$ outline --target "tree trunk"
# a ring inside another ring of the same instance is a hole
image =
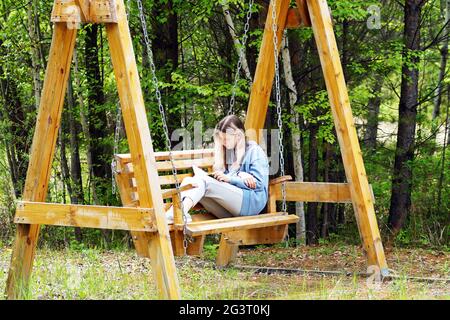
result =
[[[30,39],[32,68],[33,88],[35,100],[35,107],[37,111],[39,107],[42,87],[42,82],[40,78],[40,74],[43,66],[40,65],[41,60],[40,55],[40,40],[38,28],[39,24],[39,16],[37,10],[38,2],[35,0],[33,0],[29,6],[27,11],[28,25],[28,31]]]
[[[85,113],[85,105],[83,95],[79,93],[78,97],[78,101],[80,113],[80,120],[82,131],[84,135],[86,146],[86,155],[89,175],[90,183],[90,188],[94,205],[95,204],[100,204],[97,195],[96,191],[96,187],[93,168],[91,140],[88,123]],[[78,51],[74,50],[74,65],[75,83],[78,88],[81,88],[81,81],[79,76],[78,67],[78,57],[77,52]]]
[[[223,4],[222,7],[224,15],[228,28],[229,31],[234,43],[237,55],[239,56],[241,51],[241,44],[239,40],[239,38],[236,34],[235,30],[236,30],[230,13],[229,11],[228,4]],[[242,58],[241,62],[242,64],[242,68],[247,79],[251,82],[253,81],[252,78],[250,70],[248,64],[247,59],[245,54],[246,50],[244,49]]]
[[[109,199],[111,187],[111,171],[110,162],[112,158],[112,148],[108,141],[109,132],[106,111],[104,107],[105,99],[99,61],[99,49],[97,41],[98,37],[98,25],[93,24],[85,27],[86,34],[85,37],[85,62],[88,93],[88,106],[89,110],[88,119],[89,132],[91,141],[91,149],[93,176],[95,183],[98,199],[103,204],[109,204]]]
[[[74,107],[74,95],[73,91],[72,78],[70,74],[68,82],[68,89],[67,104],[68,106],[66,120],[69,126],[70,142],[71,157],[70,164],[70,178],[69,182],[71,186],[71,190],[70,195],[71,199],[71,203],[78,204],[83,204],[84,202],[82,180],[81,165],[79,153],[78,136],[78,126],[75,121],[74,114],[75,105]],[[82,233],[81,228],[75,228],[74,231],[76,240],[80,242],[82,241]]]
[[[301,146],[301,139],[299,129],[299,119],[298,114],[295,110],[295,105],[297,102],[298,96],[292,72],[292,67],[289,48],[289,41],[287,36],[285,35],[282,41],[281,50],[283,65],[286,87],[288,88],[289,96],[289,102],[291,113],[290,122],[291,120],[292,151],[295,179],[297,181],[303,181],[304,179],[303,172]],[[298,244],[305,244],[306,237],[305,230],[305,221],[304,202],[296,202],[296,214],[299,218],[296,227],[296,239]]]
[[[6,139],[8,163],[9,164],[15,197],[19,198],[23,191],[29,159],[28,158],[28,150],[30,146],[31,136],[33,131],[26,120],[26,114],[32,110],[27,110],[21,100],[19,94],[18,85],[15,80],[6,73],[0,64],[0,78],[0,96],[3,104],[2,113],[2,117],[5,123],[5,134],[3,138]],[[2,43],[0,39],[0,50]]]
[[[445,18],[444,22],[446,31],[443,33],[447,36],[444,37],[443,44],[440,51],[441,55],[440,69],[438,81],[438,85],[434,101],[434,107],[432,117],[433,120],[437,118],[440,114],[440,110],[442,102],[442,98],[444,89],[444,79],[445,77],[448,58],[449,41],[450,33],[450,0],[441,1],[441,15]]]
[[[179,55],[178,42],[178,16],[174,7],[174,0],[156,0],[152,7],[152,16],[155,17],[152,21],[152,30],[153,34],[152,43],[153,52],[155,60],[156,69],[164,72],[164,81],[168,83],[172,83],[172,74],[178,67],[178,59]],[[167,109],[167,113],[168,123],[169,134],[174,130],[180,128],[182,121],[182,112],[178,109]],[[168,106],[175,105],[174,92],[169,86],[161,92],[164,106]]]
[[[367,107],[368,109],[368,113],[367,122],[364,139],[365,147],[369,150],[375,150],[377,142],[378,123],[379,123],[378,119],[380,110],[381,100],[381,95],[380,97],[383,81],[383,77],[378,75],[375,80],[375,83],[372,92],[373,96],[369,99]]]
[[[421,9],[423,4],[423,0],[406,0],[404,10],[404,42],[405,48],[402,56],[403,60],[401,90],[399,109],[398,129],[394,168],[392,183],[392,189],[388,223],[393,235],[396,235],[403,226],[411,208],[412,170],[411,163],[414,157],[416,121],[418,101],[418,79],[419,75],[418,64],[420,60],[417,54],[420,47],[420,29]]]
[[[318,140],[317,142],[318,124],[316,123],[310,123],[309,126],[310,127],[309,134],[310,135],[309,140],[309,182],[317,182],[318,178]],[[318,239],[317,216],[318,203],[309,202],[307,208],[306,233],[307,244],[318,244]]]

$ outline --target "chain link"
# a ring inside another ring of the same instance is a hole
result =
[[[276,0],[272,0],[272,26],[273,36],[274,50],[275,72],[275,80],[276,102],[277,119],[278,131],[279,153],[280,169],[280,176],[284,176],[285,174],[284,148],[283,141],[283,124],[282,120],[281,97],[280,80],[278,42],[277,30],[278,28],[277,24],[276,7]],[[282,196],[282,212],[287,212],[286,193],[286,186],[284,181],[281,186]],[[285,240],[287,248],[289,245],[289,231],[287,231]]]
[[[250,26],[250,21],[252,14],[252,9],[254,4],[254,0],[249,0],[249,8],[246,14],[246,20],[244,28],[244,32],[241,45],[239,52],[239,57],[238,62],[235,73],[234,82],[232,89],[232,95],[230,100],[230,104],[228,112],[228,116],[229,115],[233,114],[236,96],[236,92],[238,84],[240,77],[240,71],[242,67],[242,62],[245,56],[245,52],[246,44],[248,37],[248,33]],[[227,8],[226,12],[229,16],[230,12]]]
[[[116,118],[115,129],[114,139],[113,154],[114,155],[113,159],[111,163],[112,177],[112,194],[115,195],[116,193],[116,187],[115,174],[118,173],[117,168],[117,162],[115,157],[118,153],[118,146],[120,137],[121,123],[121,118],[122,114],[121,113],[120,102],[117,102]]]
[[[177,175],[177,170],[174,164],[173,159],[171,148],[171,145],[165,111],[162,102],[161,94],[158,81],[156,74],[156,67],[154,63],[154,59],[150,41],[147,30],[147,24],[145,18],[143,6],[141,0],[137,0],[139,15],[143,32],[146,49],[147,54],[149,59],[153,85],[155,90],[155,96],[157,100],[159,110],[161,117],[164,133],[165,143],[166,147],[169,151],[169,157],[171,164],[173,177],[174,175],[176,189],[179,196],[180,196],[180,186],[179,181]],[[180,209],[182,213],[183,221],[183,236],[184,234],[183,243],[184,253],[186,256],[187,245],[188,247],[187,232],[187,218],[184,213],[183,205],[182,201],[179,201]]]
[[[280,77],[279,67],[278,52],[277,20],[276,9],[276,0],[272,0],[272,26],[273,36],[274,50],[275,72],[275,80],[276,100],[277,122],[279,131],[278,132],[279,151],[280,169],[280,176],[285,176],[284,146],[283,145],[283,128],[282,117],[281,100]],[[286,212],[287,208],[286,201],[286,195],[285,184],[283,181],[282,186],[282,211]]]

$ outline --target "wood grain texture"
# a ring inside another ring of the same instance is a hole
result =
[[[220,268],[222,267],[222,268],[227,266],[235,260],[239,247],[239,245],[235,243],[228,241],[227,236],[226,234],[222,234],[221,239],[219,244],[219,248],[216,259],[216,266]]]
[[[314,202],[346,203],[348,203],[352,201],[349,188],[349,184],[345,183],[334,183],[312,182],[285,182],[286,198],[287,201]],[[270,196],[275,198],[275,200],[282,201],[282,185],[280,184],[270,186]]]
[[[147,233],[140,235],[149,242],[149,254],[151,258],[152,268],[161,299],[179,299],[181,294],[175,264],[160,186],[158,182],[158,174],[153,149],[140,83],[132,42],[123,0],[116,0],[116,7],[118,24],[106,24],[106,27],[115,77],[117,84],[127,138],[129,145],[136,181],[139,186],[138,190],[140,206],[155,209],[155,222],[158,233]]]
[[[157,231],[153,221],[154,219],[153,209],[143,208],[134,208],[103,206],[46,203],[40,202],[20,201],[17,205],[14,223],[51,225],[75,227],[81,227],[107,229],[141,231],[152,232]]]
[[[326,0],[307,0],[307,5],[324,75],[339,143],[343,160],[346,176],[349,186],[352,202],[365,251],[367,255],[369,265],[378,265],[381,270],[387,270],[387,265],[376,218],[370,189],[363,161],[353,117],[342,67],[340,60],[329,9]]]
[[[264,32],[254,79],[252,86],[245,124],[248,138],[255,141],[260,142],[261,138],[262,130],[264,126],[274,78],[274,64],[275,62],[273,36],[272,1],[269,6]],[[290,2],[289,0],[280,0],[276,2],[277,21],[278,53],[281,46],[282,40],[282,35],[285,28]]]
[[[61,116],[70,68],[76,37],[76,29],[68,29],[66,23],[55,23],[54,28],[42,93],[33,140],[23,195],[23,200],[43,202],[46,198],[51,168]],[[18,287],[27,288],[35,253],[35,249],[39,233],[39,225],[18,224],[6,287],[6,294],[8,299],[20,299],[23,291]]]
[[[295,215],[287,215],[283,213],[271,213],[269,214],[261,214],[253,216],[243,216],[231,218],[227,218],[208,221],[196,222],[189,223],[187,227],[187,235],[194,236],[212,234],[217,234],[241,230],[260,228],[279,225],[285,225],[298,222],[298,217]]]

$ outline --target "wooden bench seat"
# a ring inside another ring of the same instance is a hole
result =
[[[187,235],[193,239],[187,249],[187,254],[196,255],[201,253],[205,236],[211,234],[221,234],[222,238],[220,243],[217,264],[223,266],[233,261],[239,245],[262,244],[278,243],[284,239],[287,231],[288,224],[298,222],[298,217],[294,215],[288,215],[284,213],[276,213],[276,209],[267,214],[220,219],[216,219],[211,214],[205,213],[192,215],[193,222],[187,224]],[[169,226],[175,256],[184,254],[183,242],[184,236],[182,232],[183,228],[182,215],[178,205],[180,198],[175,186],[176,180],[172,172],[172,163],[169,157],[169,152],[155,152],[156,165],[159,176],[159,182],[161,187],[166,211],[173,203],[174,207],[174,223]],[[172,151],[173,163],[177,170],[177,176],[179,184],[186,177],[193,176],[192,168],[193,164],[209,172],[213,172],[214,156],[214,149]],[[115,174],[123,206],[139,206],[138,187],[135,177],[131,158],[129,154],[118,154],[115,158],[117,162],[117,170]],[[147,256],[147,250],[138,245],[137,240],[140,235],[132,232],[138,254]],[[270,187],[292,179],[290,176],[270,180]],[[191,189],[192,185],[182,186],[181,191]],[[192,209],[203,209],[200,204]]]
[[[267,214],[261,214],[253,216],[244,216],[211,220],[187,223],[187,235],[192,236],[196,236],[229,232],[267,227],[269,226],[286,225],[292,223],[296,223],[299,218],[295,215],[288,215],[284,213],[271,213]]]

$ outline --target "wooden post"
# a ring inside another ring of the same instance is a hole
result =
[[[120,172],[115,176],[122,204],[125,207],[135,207],[137,201],[132,200],[131,194],[126,186],[130,184],[130,179],[128,175],[125,175]],[[131,234],[135,249],[139,256],[145,257],[149,258],[149,254],[148,243],[147,238],[144,232],[132,231],[131,230]],[[118,161],[118,170],[120,171],[124,170],[122,164]]]
[[[23,196],[23,200],[28,201],[44,202],[46,198],[51,168],[61,116],[66,89],[76,37],[76,29],[68,29],[66,23],[55,23],[41,100],[37,117],[37,124],[35,129]],[[18,224],[6,287],[6,294],[8,299],[21,299],[28,286],[29,278],[31,274],[36,245],[39,233],[39,225]]]
[[[118,22],[106,24],[109,45],[123,114],[124,122],[137,184],[140,206],[155,209],[155,221],[158,233],[145,233],[149,244],[149,253],[155,280],[159,289],[161,298],[180,299],[180,292],[178,280],[163,201],[152,143],[136,63],[123,0],[116,0],[117,18]]]
[[[239,245],[228,240],[227,235],[225,233],[221,235],[221,240],[220,240],[218,253],[216,259],[216,266],[220,268],[221,267],[225,267],[227,266],[235,260],[239,247]]]
[[[353,206],[358,222],[360,233],[367,256],[369,265],[378,265],[383,275],[387,273],[387,265],[375,214],[373,202],[355,127],[351,109],[346,85],[337,47],[330,14],[326,0],[307,0],[307,5],[318,50],[331,106],[338,139],[341,150],[347,180],[349,184]]]
[[[179,229],[179,226],[183,226],[183,214],[180,205],[180,199],[178,194],[172,197],[173,213],[174,223],[173,221],[174,229],[172,235],[172,247],[174,251],[174,256],[183,256],[185,252],[184,251],[184,236],[183,231]]]
[[[245,126],[248,133],[248,138],[255,141],[260,142],[262,130],[264,126],[267,110],[269,102],[275,73],[274,66],[275,61],[274,54],[272,8],[272,1],[269,6],[265,27],[263,38],[259,54],[258,62],[255,74],[255,80],[252,86],[251,94],[247,112]],[[277,20],[277,33],[279,50],[281,46],[283,33],[287,19],[290,1],[288,0],[277,0],[276,4]]]

